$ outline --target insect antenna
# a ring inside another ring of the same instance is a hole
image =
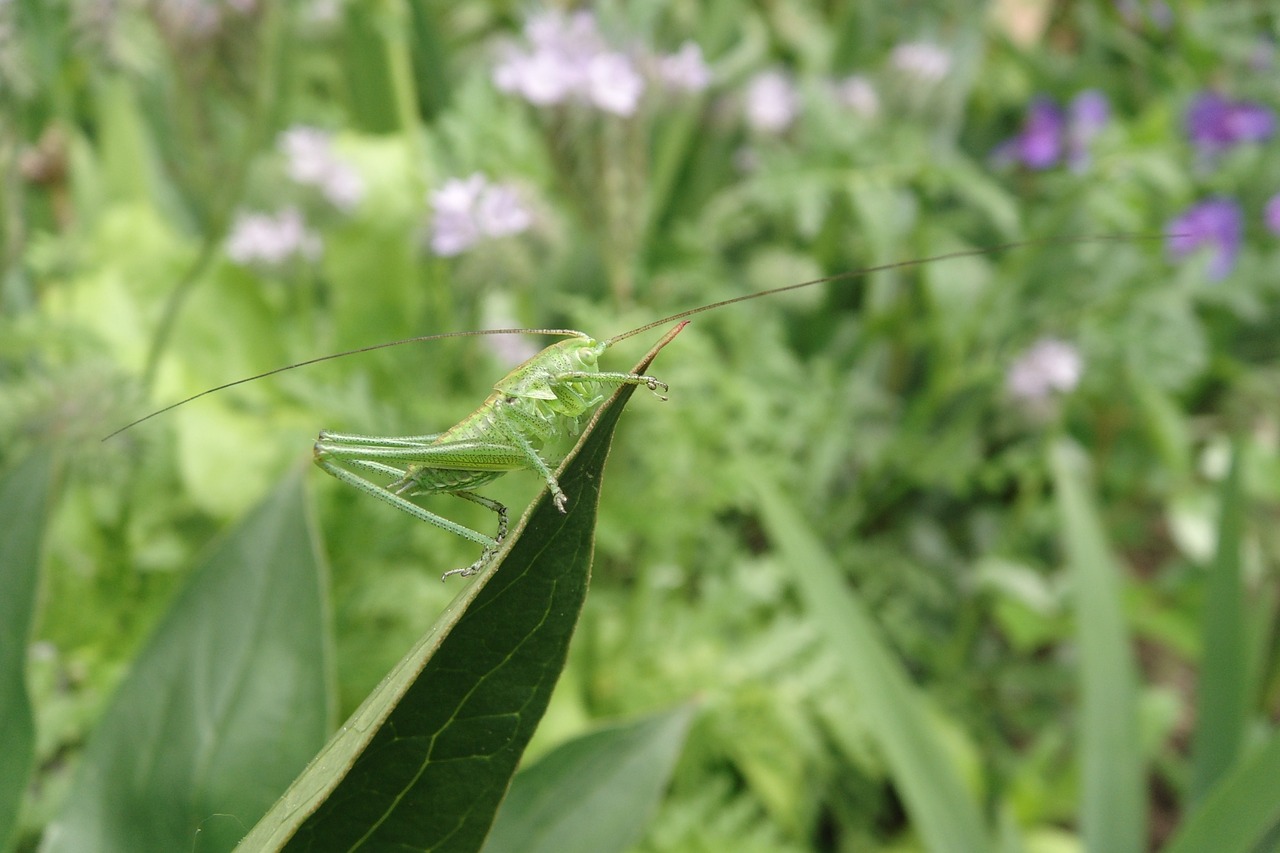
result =
[[[464,331],[418,336],[370,345],[317,357],[276,368],[207,389],[159,409],[128,423],[100,439],[104,442],[146,421],[210,394],[295,369],[326,361],[403,345],[459,337],[518,334],[536,334],[566,336],[580,336],[580,332],[562,329],[497,329],[493,330]]]
[[[1051,237],[1006,243],[872,266],[843,272],[811,280],[743,295],[685,310],[651,322],[608,339],[604,344],[608,346],[655,328],[704,312],[734,304],[830,282],[859,278],[878,272],[915,267],[942,261],[986,255],[1013,249],[1043,245],[1074,245],[1097,242],[1129,242],[1143,240],[1165,239],[1168,235],[1160,234],[1118,234],[1092,235],[1073,238]]]

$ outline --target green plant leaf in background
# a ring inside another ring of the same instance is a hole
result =
[[[1280,798],[1277,794],[1276,780],[1280,778],[1280,734],[1273,733],[1263,745],[1243,760],[1210,791],[1201,806],[1193,811],[1165,849],[1165,853],[1201,853],[1206,850],[1218,853],[1260,853],[1265,850],[1274,850],[1274,842],[1280,831]]]
[[[14,830],[17,815],[30,772],[34,749],[34,723],[25,681],[25,664],[34,610],[40,553],[47,518],[51,473],[50,459],[42,454],[33,454],[8,472],[0,481],[0,515],[4,520],[4,533],[0,538],[0,850],[6,849],[6,843]]]
[[[634,387],[624,386],[603,404],[556,475],[569,499],[567,513],[560,513],[544,490],[493,561],[457,598],[420,642],[406,655],[242,843],[240,850],[478,850],[482,845],[523,752],[546,707],[563,665],[588,584],[602,471],[619,416]],[[641,373],[683,324],[663,338],[635,369]]]
[[[1081,772],[1080,824],[1088,850],[1137,853],[1145,848],[1144,770],[1139,737],[1137,702],[1137,671],[1121,606],[1121,577],[1087,486],[1087,467],[1080,449],[1064,439],[1052,445],[1050,456],[1060,515],[1064,550],[1073,580],[1077,643],[1079,647],[1081,703],[1079,745]]]
[[[114,851],[131,853],[228,850],[264,811],[323,742],[332,725],[324,570],[305,508],[299,473],[294,473],[221,542],[192,575],[137,658],[91,736],[64,807],[46,831],[41,848],[44,853]]]
[[[659,802],[679,756],[696,707],[687,705],[631,722],[597,730],[562,745],[516,775],[484,848],[484,853],[560,853],[569,849],[600,853],[621,853],[637,843]]]
[[[1245,502],[1242,483],[1241,446],[1234,446],[1231,468],[1221,490],[1221,513],[1215,559],[1209,565],[1203,627],[1203,654],[1196,694],[1196,709],[1190,801],[1193,806],[1201,802],[1238,759],[1249,714],[1249,656],[1245,636],[1248,623],[1241,573],[1241,554]]]
[[[885,643],[865,605],[849,587],[844,576],[806,526],[800,513],[785,501],[777,487],[757,477],[756,500],[769,535],[793,573],[806,606],[824,632],[858,692],[861,712],[881,749],[914,827],[929,850],[972,853],[992,849],[979,811],[930,719],[931,711]]]

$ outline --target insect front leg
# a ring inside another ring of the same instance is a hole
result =
[[[659,392],[659,388],[663,392],[669,391],[669,387],[666,383],[648,375],[624,373],[604,372],[575,371],[562,374],[559,378],[567,382],[591,382],[617,386],[628,385],[643,385],[665,402],[668,398]]]
[[[553,503],[560,512],[565,513],[568,499],[551,469],[541,457],[534,446],[525,436],[531,434],[544,441],[552,434],[545,421],[527,412],[514,401],[497,408],[497,422],[504,437],[508,439],[528,465],[542,475],[552,495]]]

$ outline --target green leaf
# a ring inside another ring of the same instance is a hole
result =
[[[1249,714],[1248,702],[1250,665],[1245,633],[1249,621],[1241,575],[1241,552],[1244,518],[1244,502],[1241,447],[1236,445],[1230,471],[1222,486],[1222,509],[1215,557],[1207,575],[1208,586],[1203,625],[1204,649],[1197,686],[1192,778],[1190,800],[1193,805],[1201,801],[1235,762],[1239,754]]]
[[[458,597],[416,646],[403,658],[238,848],[243,851],[393,849],[476,851],[481,847],[523,752],[546,706],[565,659],[588,585],[601,476],[615,425],[635,386],[624,386],[599,409],[574,449],[561,465],[557,476],[569,500],[567,513],[558,512],[544,489],[490,565]],[[665,337],[635,369],[640,373],[683,324]]]
[[[1263,746],[1246,758],[1209,793],[1201,807],[1193,811],[1165,849],[1165,853],[1199,853],[1204,850],[1219,853],[1244,853],[1273,848],[1263,845],[1268,838],[1273,841],[1280,832],[1280,798],[1276,794],[1276,780],[1280,778],[1280,734],[1273,733]]]
[[[1109,551],[1102,525],[1088,492],[1086,467],[1079,449],[1062,439],[1051,448],[1051,460],[1061,520],[1063,544],[1073,581],[1077,643],[1079,647],[1081,704],[1079,753],[1082,771],[1081,826],[1087,849],[1137,853],[1145,848],[1145,777],[1140,745],[1137,703],[1137,671],[1121,607],[1121,575]]]
[[[638,842],[651,815],[655,811],[681,751],[695,708],[688,705],[636,721],[601,729],[564,744],[516,775],[484,848],[485,853],[556,853],[567,850],[622,853]]]
[[[980,813],[965,786],[935,724],[929,719],[935,713],[911,683],[907,673],[885,644],[866,606],[847,584],[843,574],[815,538],[796,509],[787,503],[776,486],[755,478],[757,502],[770,537],[792,569],[807,608],[824,631],[859,694],[859,710],[883,753],[913,825],[928,849],[935,851],[979,851],[992,849]]]
[[[18,812],[29,777],[34,750],[34,723],[25,681],[27,652],[35,604],[41,546],[47,521],[51,474],[51,460],[43,454],[33,454],[9,471],[0,482],[0,517],[4,518],[5,533],[0,537],[0,730],[3,734],[3,746],[0,750],[0,850],[7,849],[6,843],[14,831]]]
[[[299,474],[293,474],[220,544],[192,575],[137,658],[92,735],[62,813],[49,825],[41,849],[47,853],[228,850],[267,808],[323,742],[332,720],[324,595],[324,571],[305,509]]]
[[[417,112],[410,47],[408,10],[402,0],[377,0],[347,7],[343,35],[348,102],[353,118],[362,131],[385,134],[410,131],[415,125]]]

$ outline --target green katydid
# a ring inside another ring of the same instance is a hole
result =
[[[445,432],[424,435],[383,437],[321,431],[314,446],[314,462],[325,472],[417,518],[482,546],[482,554],[472,565],[444,573],[442,580],[454,574],[468,576],[482,569],[502,545],[508,530],[507,508],[500,503],[474,491],[511,470],[533,470],[543,478],[557,508],[564,512],[570,498],[562,491],[551,467],[540,452],[556,436],[579,433],[583,420],[604,400],[606,391],[625,385],[643,385],[664,401],[667,384],[648,375],[601,371],[597,360],[615,343],[706,311],[824,283],[1037,244],[1134,239],[1133,234],[1031,241],[960,251],[855,270],[735,297],[673,314],[601,341],[579,331],[560,329],[506,329],[448,333],[414,337],[321,356],[211,388],[135,420],[105,437],[110,438],[137,424],[203,396],[295,368],[383,348],[453,337],[508,334],[541,334],[565,337],[514,368],[494,386],[492,394],[474,411]],[[435,494],[452,494],[492,510],[498,517],[497,532],[492,538],[420,507],[408,498]],[[381,486],[368,476],[389,479]]]

